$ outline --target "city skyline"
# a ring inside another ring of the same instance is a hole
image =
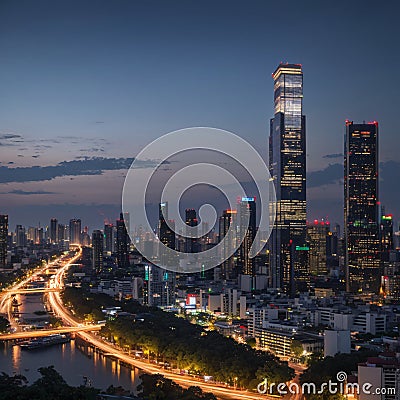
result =
[[[380,43],[395,41],[388,15],[376,6],[336,5],[327,12],[324,8],[305,4],[302,10],[287,8],[285,13],[291,22],[281,34],[279,46],[272,40],[277,24],[271,8],[262,2],[255,2],[250,10],[234,2],[222,2],[212,8],[214,14],[210,15],[200,6],[171,3],[168,8],[159,3],[157,10],[145,5],[121,3],[112,9],[104,2],[98,2],[95,12],[84,5],[79,5],[79,16],[64,7],[46,2],[36,9],[27,4],[21,11],[11,2],[3,2],[0,46],[6,61],[0,68],[3,76],[7,76],[0,102],[1,161],[0,170],[0,211],[10,216],[10,226],[45,224],[49,216],[64,220],[85,215],[91,229],[101,228],[105,218],[113,220],[120,210],[120,195],[126,171],[138,150],[155,138],[169,131],[187,126],[208,125],[231,130],[254,145],[263,157],[267,158],[268,119],[273,113],[271,73],[280,61],[302,63],[305,73],[304,109],[307,116],[308,215],[310,219],[328,217],[331,221],[343,223],[341,187],[343,158],[344,120],[365,121],[379,120],[381,129],[381,200],[397,221],[400,214],[396,201],[399,161],[396,140],[395,99],[391,87],[381,86],[379,76],[388,72],[398,59],[398,53],[389,53]],[[339,63],[335,60],[355,60],[358,54],[372,54],[384,63]],[[357,28],[370,13],[374,14],[376,31],[358,33]],[[350,20],[354,26],[348,36],[337,29],[340,20]],[[300,28],[304,21],[313,21],[314,32]],[[150,15],[156,26],[145,26],[140,20]],[[293,32],[299,33],[299,46],[292,43]],[[110,34],[101,30],[107,20]],[[186,30],[189,35],[178,35],[180,29]],[[165,35],[159,44],[161,30]],[[205,31],[204,20],[209,22]],[[208,81],[207,90],[202,82]]]
[[[400,7],[368,1],[322,3],[309,0],[278,3],[269,1],[99,0],[95,2],[38,0],[0,1],[0,348],[0,387],[7,398],[109,398],[192,400],[259,400],[261,396],[305,400],[343,398],[398,400],[400,395],[400,151],[397,116],[398,19]]]

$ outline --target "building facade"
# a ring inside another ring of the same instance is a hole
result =
[[[269,242],[271,275],[272,279],[271,286],[280,289],[293,296],[297,290],[296,285],[296,275],[308,267],[304,264],[304,256],[297,260],[295,250],[296,246],[304,247],[306,240],[306,134],[305,117],[303,113],[303,74],[301,64],[280,64],[273,74],[274,88],[275,114],[270,123],[269,150],[269,167],[276,191],[276,219]]]
[[[8,215],[0,215],[0,268],[6,268],[7,264],[7,249],[8,227]]]
[[[102,271],[103,267],[103,263],[104,241],[104,234],[99,230],[94,230],[92,233],[92,264],[93,270],[97,272],[95,273],[99,273]]]
[[[124,220],[123,213],[120,213],[120,218],[116,221],[117,235],[116,248],[117,246],[117,262],[118,268],[125,268],[129,266],[129,238],[127,230],[125,224]]]
[[[376,121],[370,123],[356,124],[350,121],[346,121],[344,169],[344,206],[346,290],[354,293],[367,292],[378,292],[382,273],[381,268],[381,256],[379,234],[379,203],[378,176],[379,168],[378,145],[378,125]]]
[[[240,236],[243,240],[239,248],[238,265],[242,274],[246,275],[255,276],[255,258],[250,258],[250,250],[253,244],[256,234],[256,199],[253,197],[242,197],[239,206],[239,228]]]
[[[72,244],[81,244],[81,220],[79,219],[71,219],[69,223],[69,243]]]

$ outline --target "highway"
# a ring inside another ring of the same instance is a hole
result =
[[[268,396],[209,383],[203,382],[202,380],[182,375],[178,375],[157,366],[136,358],[119,349],[115,346],[103,340],[92,333],[80,331],[76,333],[85,341],[105,353],[112,355],[123,362],[136,367],[148,373],[155,374],[161,374],[167,378],[172,380],[184,387],[197,386],[203,390],[212,393],[222,400],[238,400],[242,399],[255,400],[260,400],[272,397]],[[50,292],[48,295],[48,300],[53,310],[59,317],[63,319],[64,323],[73,327],[79,327],[80,321],[73,317],[70,313],[64,306],[59,292]],[[75,257],[57,271],[54,281],[54,286],[58,288],[63,288],[63,277],[69,266],[75,262],[80,256],[80,251]]]
[[[83,326],[75,327],[71,326],[67,327],[63,327],[55,329],[38,330],[18,332],[7,334],[0,334],[0,341],[9,340],[27,339],[31,338],[42,337],[48,336],[54,334],[59,334],[72,333],[82,331],[99,331],[103,325],[91,325],[89,326]]]
[[[11,295],[22,294],[31,294],[44,293],[60,291],[60,289],[58,288],[30,288],[28,289],[20,289],[6,291]]]
[[[54,267],[57,263],[62,261],[63,256],[51,262],[40,267],[38,267],[29,275],[21,281],[10,288],[0,292],[0,314],[6,315],[11,325],[14,330],[19,330],[20,328],[14,319],[12,315],[11,304],[11,298],[15,295],[30,290],[29,293],[34,293],[33,289],[24,289],[24,285],[25,286],[37,278],[42,274],[44,274],[49,267]]]

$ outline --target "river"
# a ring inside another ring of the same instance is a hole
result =
[[[88,378],[92,386],[104,390],[111,385],[119,386],[136,393],[136,387],[140,381],[139,376],[142,371],[121,364],[117,361],[102,355],[94,351],[78,338],[67,343],[34,350],[21,350],[20,346],[5,342],[0,342],[0,373],[4,372],[10,375],[17,374],[24,375],[31,384],[40,377],[38,368],[53,365],[70,386],[78,386],[84,384],[84,377]],[[20,296],[21,306],[20,310],[23,318],[28,319],[35,316],[34,311],[39,311],[44,309],[42,296],[30,295],[28,296]]]
[[[105,389],[111,385],[117,386],[121,386],[130,391],[134,392],[139,381],[140,370],[131,368],[107,357],[99,354],[77,339],[61,345],[56,345],[46,348],[35,350],[23,350],[18,346],[11,343],[0,343],[0,373],[4,372],[10,375],[17,374],[22,374],[32,383],[40,377],[38,368],[53,365],[57,371],[61,374],[68,384],[74,386],[78,386],[84,384],[84,376],[89,379],[93,387]]]

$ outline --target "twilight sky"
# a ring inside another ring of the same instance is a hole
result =
[[[309,219],[328,217],[333,222],[342,220],[342,164],[344,120],[364,121],[378,120],[380,124],[381,202],[400,221],[399,190],[400,168],[398,117],[400,82],[396,77],[400,59],[398,18],[400,7],[383,2],[353,1],[318,2],[314,1],[179,1],[169,0],[25,1],[1,0],[0,8],[0,213],[9,213],[11,230],[17,223],[46,225],[53,215],[62,221],[78,216],[91,228],[101,227],[104,217],[114,221],[119,213],[123,180],[132,159],[145,145],[167,132],[190,126],[209,126],[229,130],[244,138],[266,158],[269,120],[273,115],[273,84],[271,75],[280,61],[302,63],[304,72],[304,112],[307,118],[308,189]]]

